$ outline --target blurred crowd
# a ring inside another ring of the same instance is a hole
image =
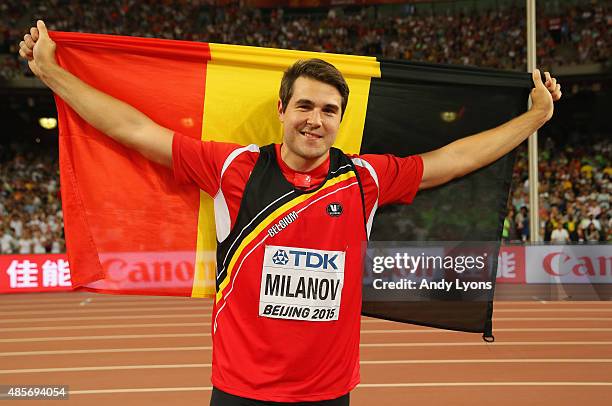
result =
[[[378,56],[428,62],[460,64],[519,70],[525,70],[525,18],[524,1],[517,1],[516,6],[479,13],[451,12],[433,15],[419,13],[418,8],[404,7],[401,13],[385,13],[383,7],[335,8],[327,10],[252,9],[231,1],[224,7],[211,6],[211,0],[45,0],[4,0],[0,5],[0,78],[18,77],[29,74],[28,65],[16,58],[18,45],[26,29],[36,18],[44,18],[50,29],[127,35]],[[583,242],[612,241],[612,221],[610,208],[612,144],[606,137],[594,142],[556,144],[549,138],[540,147],[540,234],[545,242]],[[64,253],[63,218],[59,194],[57,159],[14,146],[0,146],[0,253]],[[546,8],[546,2],[538,2],[538,61],[545,68],[559,65],[597,63],[609,64],[612,59],[612,3],[594,0],[580,5],[566,3],[556,8]],[[503,238],[508,241],[526,241],[530,238],[526,148],[521,147],[515,168],[508,214],[504,223]]]
[[[63,233],[63,216],[59,194],[59,176],[57,158],[50,156],[44,156],[39,153],[26,152],[13,143],[7,150],[2,149],[0,156],[0,253],[5,254],[15,253],[28,254],[60,253],[65,252]]]
[[[610,196],[612,189],[612,141],[607,137],[591,143],[572,143],[572,146],[556,146],[552,138],[547,138],[539,152],[539,194],[540,236],[543,241],[558,243],[574,242],[579,243],[594,243],[612,240],[612,216]],[[529,223],[529,196],[527,147],[521,145],[514,169],[511,196],[508,212],[504,224],[504,239],[508,241],[528,241],[530,236]]]
[[[4,0],[0,6],[0,76],[11,77],[29,74],[26,64],[16,58],[19,41],[35,19],[44,18],[52,30],[103,33],[259,46],[387,57],[427,62],[461,64],[507,69],[526,70],[524,1],[517,1],[516,6],[486,11],[456,11],[433,15],[418,12],[419,8],[411,6],[390,9],[385,6],[304,11],[292,9],[257,9],[246,7],[235,1],[221,7],[211,6],[211,0],[99,0],[95,1],[57,0]],[[609,64],[612,59],[612,8],[610,2],[593,0],[579,5],[565,4],[555,12],[544,2],[538,2],[538,58],[540,66],[550,70],[554,66],[573,64],[601,63]]]

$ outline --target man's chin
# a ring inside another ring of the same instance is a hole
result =
[[[319,147],[321,148],[304,148],[301,150],[299,155],[304,159],[311,160],[315,160],[320,158],[326,155],[328,151],[328,149]]]

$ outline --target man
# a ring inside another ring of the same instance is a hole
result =
[[[130,106],[96,90],[56,64],[55,46],[41,20],[20,43],[20,55],[27,60],[32,72],[95,128],[153,161],[173,169],[176,182],[193,182],[214,198],[218,245],[217,260],[217,288],[212,327],[213,338],[212,405],[261,405],[277,402],[316,405],[348,405],[350,392],[359,382],[359,337],[361,294],[362,244],[367,238],[376,207],[389,203],[410,203],[418,190],[440,185],[491,163],[513,149],[553,116],[553,101],[561,97],[560,86],[546,72],[546,85],[541,81],[539,72],[533,73],[532,110],[496,128],[460,140],[424,155],[400,158],[389,155],[347,156],[333,146],[346,106],[350,90],[338,69],[319,59],[297,62],[285,72],[281,84],[278,116],[283,125],[283,144],[262,147],[206,142],[185,137],[159,125]]]
[[[556,226],[556,227],[552,232],[550,241],[553,243],[558,243],[565,244],[569,242],[570,241],[570,237],[568,232],[563,226],[563,225],[562,221],[557,221]]]
[[[545,214],[543,217],[543,241],[548,242],[550,242],[552,234],[555,228],[554,224],[554,220],[551,214]]]
[[[1,235],[0,240],[0,253],[5,254],[13,254],[16,243],[16,239],[13,236],[12,230],[8,227],[8,223],[3,229],[2,237]]]
[[[578,226],[576,222],[572,213],[568,213],[567,221],[563,224],[563,227],[568,231],[569,235],[570,241],[575,242],[579,241],[578,240],[578,235],[577,230]]]
[[[521,241],[526,242],[529,238],[529,219],[528,215],[527,206],[521,206],[518,214],[517,212],[516,219],[517,229],[519,233]]]
[[[594,225],[597,230],[601,230],[601,224],[597,218],[591,213],[587,215],[589,216],[587,217],[585,216],[581,221],[579,225],[579,227],[585,230],[591,225],[589,224],[594,224]]]

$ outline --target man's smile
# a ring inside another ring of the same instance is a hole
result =
[[[304,136],[309,139],[319,139],[323,138],[323,136],[318,134],[303,130],[304,131],[300,131],[300,134]]]

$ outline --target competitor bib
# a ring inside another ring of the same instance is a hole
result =
[[[296,320],[315,321],[327,321],[338,320],[344,279],[345,252],[320,250],[279,246],[266,246],[264,255],[259,304],[259,315],[264,317]]]

